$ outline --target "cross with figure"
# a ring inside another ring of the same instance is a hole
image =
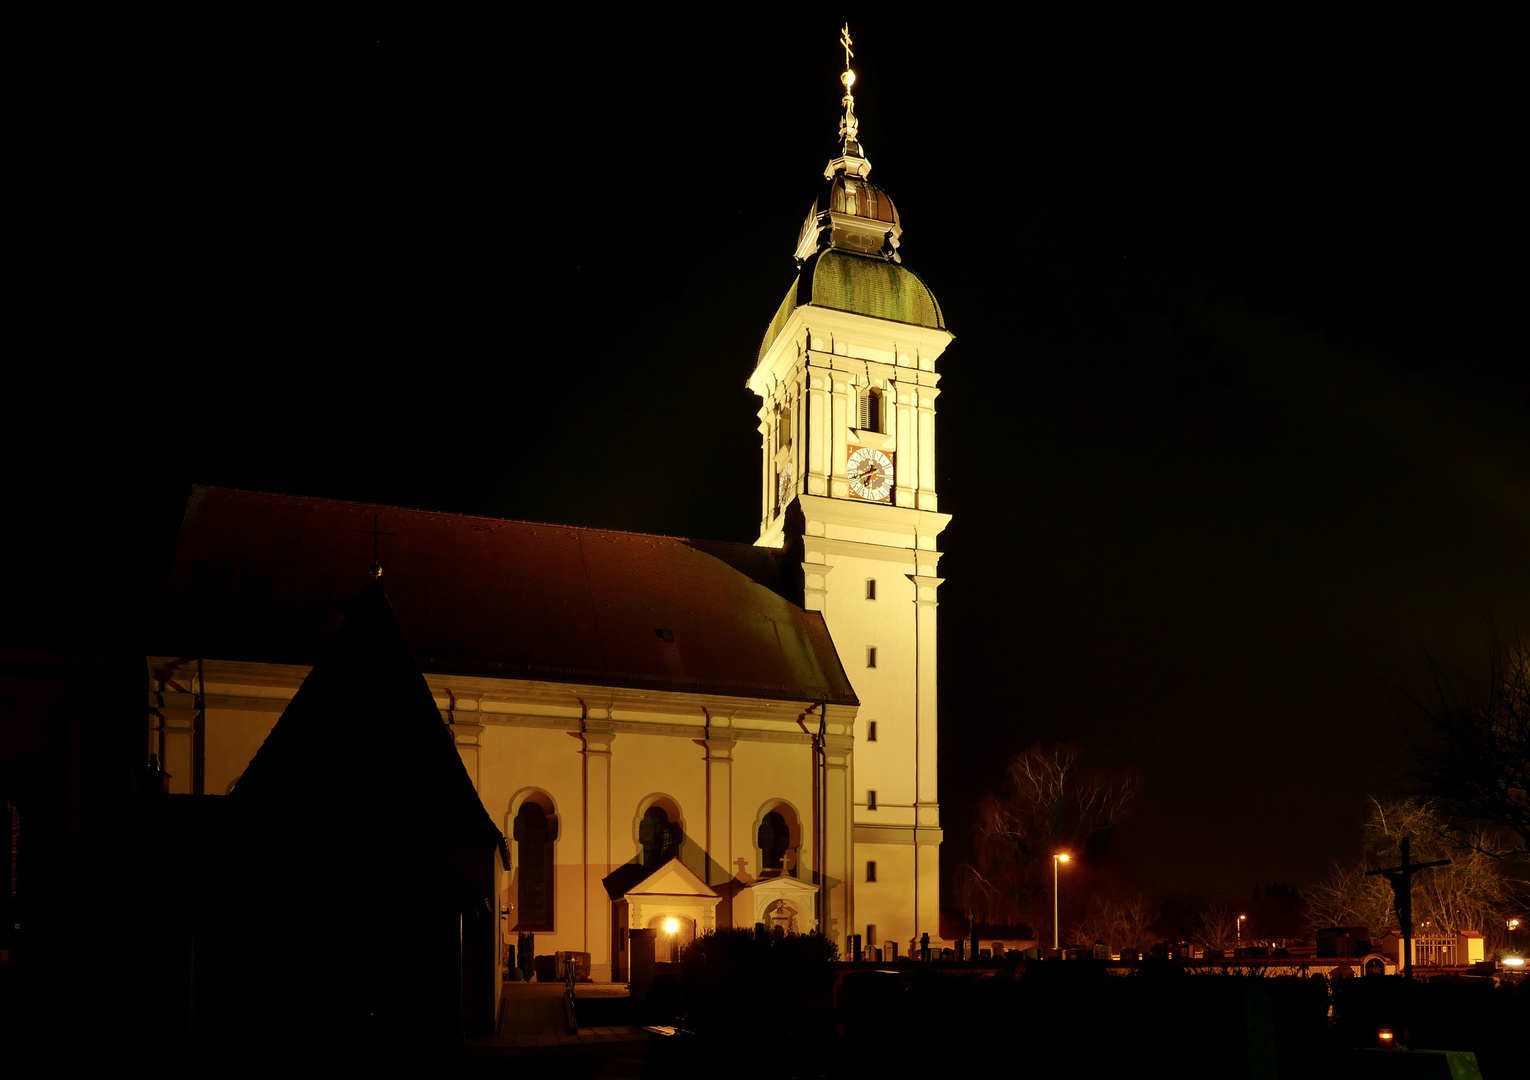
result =
[[[356,530],[360,533],[374,535],[374,559],[371,568],[371,576],[375,579],[381,579],[382,569],[380,562],[378,545],[380,536],[385,535],[392,537],[397,535],[393,532],[381,531],[377,527],[380,514],[374,514],[374,524],[372,530]]]
[[[1410,837],[1405,837],[1400,841],[1401,855],[1401,866],[1368,871],[1365,876],[1385,876],[1393,889],[1395,910],[1399,920],[1402,935],[1403,971],[1405,979],[1412,979],[1413,932],[1411,886],[1413,876],[1424,869],[1449,864],[1450,860],[1438,860],[1426,863],[1410,863]]]

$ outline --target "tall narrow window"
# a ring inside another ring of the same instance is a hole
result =
[[[777,448],[783,448],[791,445],[791,411],[789,406],[783,405],[779,411]]]
[[[867,730],[867,742],[877,741],[877,721],[868,721]]]
[[[866,881],[872,883],[877,882],[877,865],[875,861],[867,861],[866,866]]]
[[[883,421],[884,413],[883,392],[878,388],[872,388],[861,394],[859,401],[859,429],[880,433],[884,431]]]
[[[513,827],[513,838],[516,844],[517,896],[517,927],[522,930],[551,929],[553,924],[554,836],[545,808],[529,799],[521,807],[516,816]]]
[[[873,811],[877,809],[877,792],[873,789],[868,789],[867,794],[867,809]]]
[[[867,661],[866,666],[869,668],[875,668],[877,665],[877,651],[875,647],[868,647],[867,652]]]
[[[867,579],[866,586],[866,599],[871,600],[876,600],[876,583],[875,579]]]

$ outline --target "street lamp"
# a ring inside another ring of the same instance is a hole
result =
[[[1054,867],[1054,952],[1060,948],[1060,938],[1058,892],[1058,868],[1060,863],[1067,863],[1070,859],[1070,855],[1065,853],[1059,853],[1053,855]]]
[[[1236,924],[1236,938],[1239,943],[1241,943],[1241,923],[1246,920],[1247,916],[1241,914],[1237,917]]]

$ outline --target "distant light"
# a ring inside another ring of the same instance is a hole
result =
[[[1071,855],[1064,853],[1062,853],[1055,856],[1058,861],[1065,863],[1070,861]]]
[[[1384,1046],[1389,1046],[1393,1044],[1394,1034],[1391,1029],[1381,1028],[1378,1033],[1379,1042]]]
[[[676,933],[679,928],[679,923],[677,919],[673,918],[667,918],[663,925],[666,932],[670,934]]]
[[[1521,967],[1525,965],[1525,959],[1520,956],[1504,956],[1501,961],[1504,966],[1513,967]]]

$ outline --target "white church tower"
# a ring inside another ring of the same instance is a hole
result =
[[[867,946],[896,944],[901,955],[922,932],[939,938],[939,845],[942,837],[937,792],[936,618],[940,535],[951,518],[939,512],[935,470],[936,362],[951,340],[935,297],[919,277],[901,265],[899,216],[887,194],[867,179],[871,166],[858,139],[848,28],[842,38],[846,60],[839,154],[825,168],[826,189],[811,208],[796,243],[797,276],[764,336],[749,388],[761,398],[760,429],[763,438],[761,546],[783,547],[801,560],[803,608],[822,612],[860,703],[853,739],[828,737],[827,766],[850,769],[854,814],[848,933],[862,933]]]

